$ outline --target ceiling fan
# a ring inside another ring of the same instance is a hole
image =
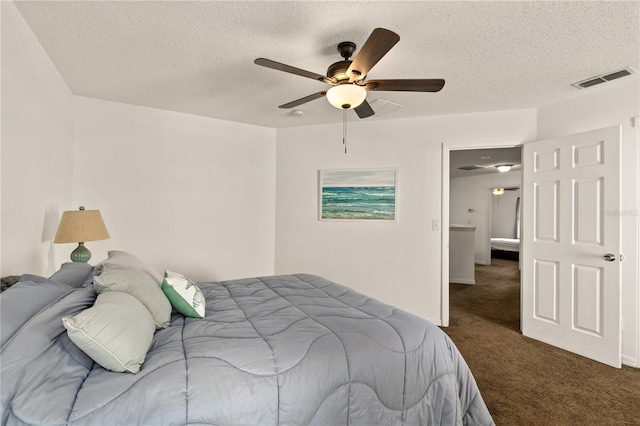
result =
[[[356,44],[349,41],[338,43],[337,50],[344,59],[329,66],[326,76],[301,69],[264,58],[259,58],[254,61],[255,64],[324,82],[332,87],[327,90],[312,94],[279,106],[279,108],[291,108],[325,96],[332,105],[340,109],[353,109],[360,118],[369,117],[376,114],[366,100],[367,91],[398,91],[421,92],[439,92],[446,82],[442,79],[409,79],[365,80],[370,70],[400,39],[399,35],[392,31],[382,28],[375,28],[354,59],[350,60],[356,49]]]
[[[506,192],[504,191],[518,191],[522,188],[518,187],[495,187],[497,188],[492,188],[492,194],[497,196],[502,195]]]
[[[520,169],[521,165],[512,163],[498,163],[494,164],[476,164],[471,166],[467,166],[459,167],[459,169],[468,171],[480,169],[482,168],[491,169],[495,168],[498,171],[503,173],[511,170],[515,170]]]

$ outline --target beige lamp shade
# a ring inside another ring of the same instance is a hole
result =
[[[72,211],[64,211],[53,243],[75,243],[108,239],[110,237],[99,210],[86,210],[80,206],[80,210]]]

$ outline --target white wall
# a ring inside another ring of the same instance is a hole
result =
[[[519,233],[516,228],[517,222],[517,211],[520,207],[518,200],[521,196],[520,189],[515,190],[506,190],[502,195],[491,195],[491,210],[490,208],[491,223],[490,238],[519,238]]]
[[[432,220],[441,220],[442,196],[442,142],[461,139],[471,145],[488,140],[507,140],[515,144],[535,138],[535,110],[514,111],[476,114],[465,114],[400,120],[350,121],[348,133],[349,154],[343,153],[341,124],[279,129],[277,135],[277,188],[276,273],[308,272],[321,275],[386,302],[438,323],[441,317],[441,230],[432,231]],[[318,221],[318,193],[317,170],[333,168],[373,168],[377,167],[398,167],[398,184],[397,191],[398,217],[396,223],[332,222]]]
[[[638,245],[640,241],[639,193],[640,185],[639,177],[640,161],[638,127],[633,127],[633,117],[640,116],[640,85],[637,78],[626,81],[622,80],[599,87],[585,90],[581,96],[539,108],[538,132],[541,139],[576,133],[621,124],[622,128],[622,193],[621,202],[622,252],[626,258],[621,264],[622,269],[623,337],[622,353],[624,362],[629,365],[640,366],[640,277],[639,262],[640,253]]]
[[[109,249],[126,249],[152,261],[159,269],[172,268],[190,275],[194,279],[221,279],[272,274],[274,265],[275,199],[275,130],[170,112],[78,97],[74,97],[12,2],[0,2],[2,25],[2,133],[1,159],[2,213],[1,220],[2,276],[27,273],[49,275],[68,259],[75,244],[52,245],[61,212],[81,206],[101,209],[112,239],[86,243],[93,253],[92,263],[100,261]]]
[[[500,186],[504,187],[521,186],[522,172],[518,170],[508,172],[488,174],[450,179],[450,206],[449,215],[451,224],[471,225],[476,227],[475,238],[475,263],[491,265],[490,239],[491,235],[491,189]],[[474,212],[469,212],[470,208]]]
[[[109,240],[87,243],[95,261],[103,259],[109,249],[127,250],[149,260],[159,269],[172,269],[185,274],[195,280],[226,279],[273,274],[275,227],[275,130],[167,111],[81,97],[76,97],[74,123],[75,157],[73,196],[73,209],[80,205],[100,209],[111,236]]]
[[[1,263],[0,272],[2,276],[29,273],[47,275],[59,267],[55,260],[55,253],[60,251],[60,247],[52,244],[61,212],[69,207],[72,195],[73,113],[73,97],[70,91],[13,3],[0,1],[2,42],[1,49],[2,122],[1,131],[1,196],[2,200],[1,221]]]

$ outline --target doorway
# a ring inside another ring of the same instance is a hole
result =
[[[509,172],[520,170],[521,158],[521,146],[506,142],[495,142],[482,145],[469,145],[469,143],[444,143],[442,153],[442,189],[442,230],[441,249],[442,253],[441,314],[441,326],[449,326],[450,301],[449,274],[449,228],[451,224],[471,225],[476,227],[475,258],[475,264],[491,265],[490,233],[491,225],[490,205],[491,201],[490,183],[493,179],[490,175],[499,176],[498,166],[510,166]],[[459,198],[465,201],[454,200],[455,205],[452,206],[451,187],[451,179],[452,175],[460,177],[469,172],[479,178],[471,178],[470,182],[481,182],[478,187],[485,188],[476,192],[472,190]],[[521,172],[516,179],[513,172],[509,181],[505,181],[504,186],[521,186]],[[462,162],[456,160],[452,161],[452,153],[468,159]]]
[[[490,229],[490,243],[491,257],[492,261],[496,258],[519,261],[521,248],[521,187],[517,185],[510,186],[503,183],[498,183],[499,186],[493,186],[490,190],[491,198],[489,215],[491,224]]]
[[[523,175],[521,184],[523,205],[521,297],[520,302],[522,335],[619,368],[622,356],[622,313],[621,292],[622,288],[620,260],[617,254],[621,252],[620,220],[606,220],[607,213],[620,208],[620,157],[621,125],[613,126],[524,144],[522,153]],[[449,325],[449,276],[450,174],[450,152],[478,147],[461,144],[444,144],[443,146],[442,221],[442,259],[442,322],[443,327]],[[506,146],[497,144],[487,144],[483,148]]]

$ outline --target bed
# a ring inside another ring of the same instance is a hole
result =
[[[114,292],[95,293],[102,268],[69,263],[50,278],[23,275],[21,281],[0,295],[2,314],[1,372],[2,378],[2,425],[111,425],[120,424],[163,425],[209,424],[286,425],[404,424],[419,425],[494,425],[467,364],[449,338],[433,324],[323,278],[307,274],[285,275],[196,283],[206,302],[204,319],[192,318],[173,311],[168,326],[155,331],[138,373],[116,372],[104,368],[75,345],[62,322],[97,306],[97,299]],[[133,322],[124,331],[136,329],[137,322]]]
[[[490,240],[492,257],[506,259],[515,260],[519,260],[520,239],[516,238],[496,238],[492,237]]]

